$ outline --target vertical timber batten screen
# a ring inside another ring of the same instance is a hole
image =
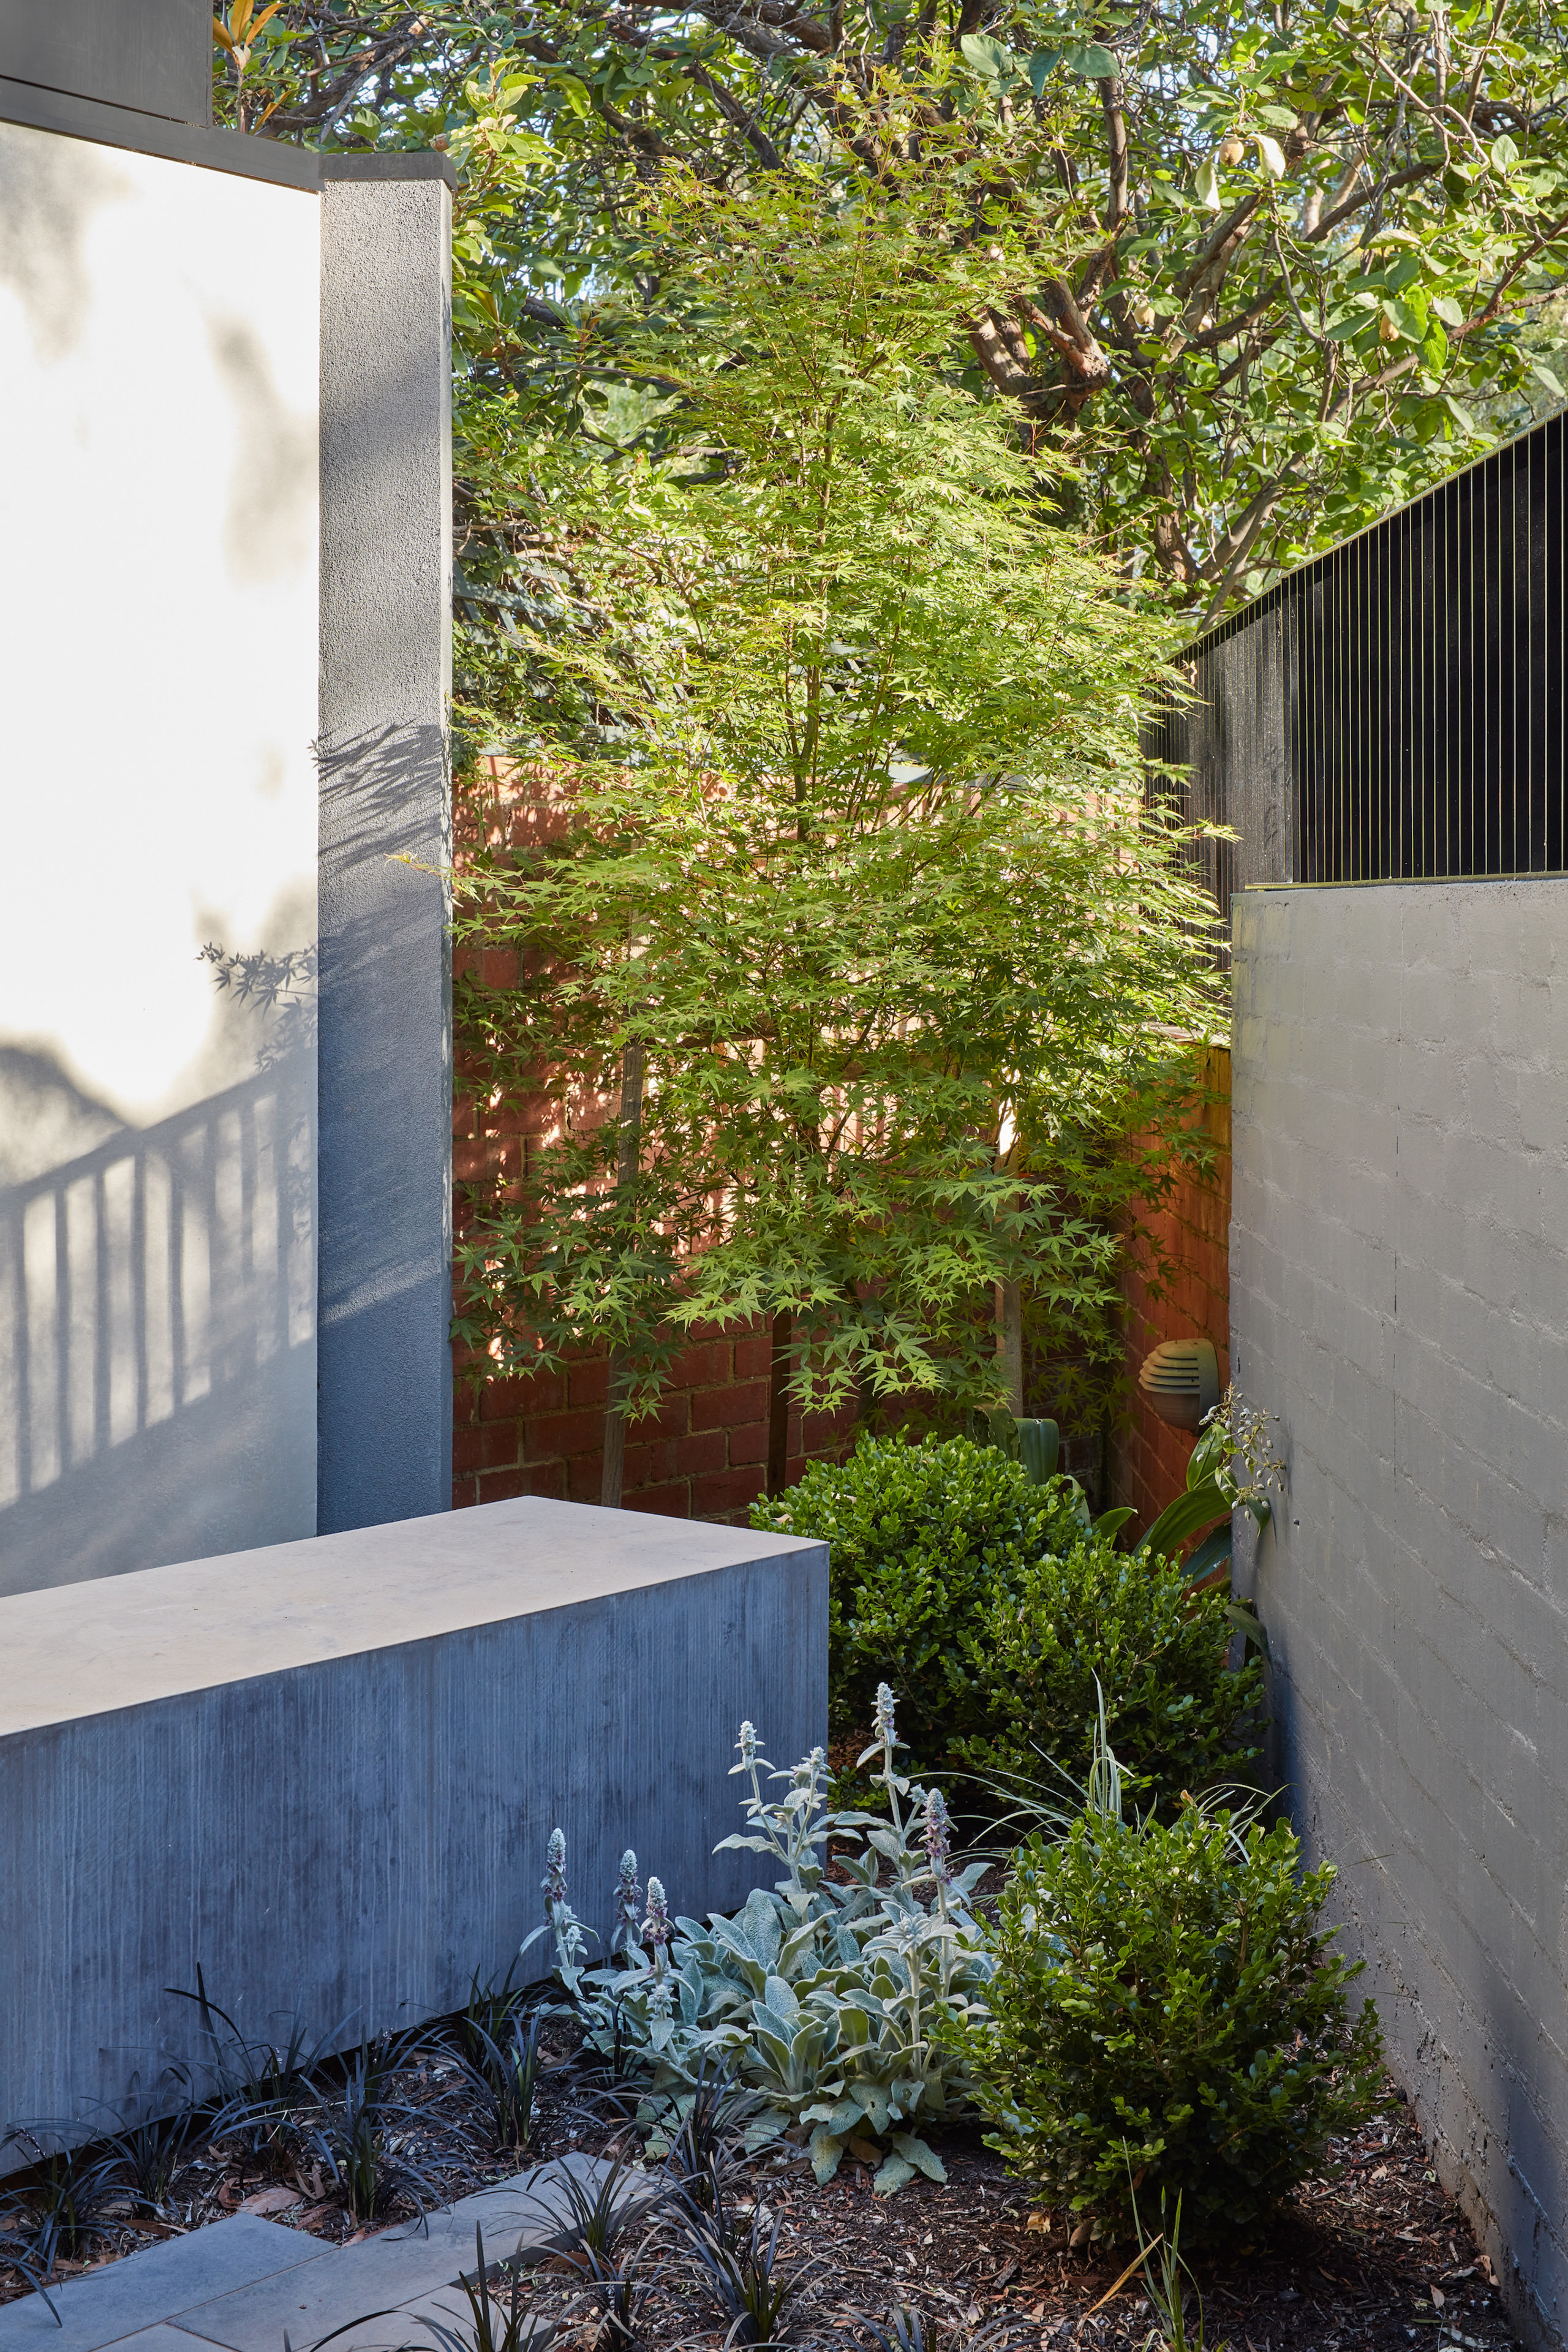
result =
[[[1564,587],[1565,417],[1553,417],[1351,541],[1316,559],[1187,650],[1194,703],[1159,714],[1145,734],[1149,761],[1189,770],[1176,786],[1152,777],[1151,792],[1170,797],[1188,821],[1227,824],[1240,839],[1198,845],[1194,856],[1223,910],[1236,889],[1256,883],[1330,883],[1558,874],[1565,870]]]

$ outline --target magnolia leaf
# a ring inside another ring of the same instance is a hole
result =
[[[580,119],[586,119],[592,110],[592,101],[586,86],[575,77],[567,73],[557,73],[553,78],[554,86],[562,92],[573,112]]]
[[[1448,327],[1457,328],[1464,323],[1464,310],[1460,303],[1448,296],[1439,296],[1432,299],[1429,306],[1432,312]]]
[[[1199,167],[1194,178],[1194,190],[1198,202],[1204,208],[1212,212],[1218,212],[1221,208],[1217,170],[1214,157],[1208,157]]]
[[[1069,48],[1066,54],[1066,60],[1071,72],[1093,80],[1112,79],[1117,71],[1117,62],[1112,53],[1100,45],[1092,44]]]
[[[1283,151],[1279,143],[1270,136],[1259,132],[1257,136],[1257,143],[1260,158],[1265,169],[1272,179],[1280,180],[1285,176],[1286,163]]]
[[[1505,133],[1492,142],[1489,151],[1491,163],[1498,172],[1505,174],[1520,159],[1520,152],[1512,138]]]
[[[984,78],[999,81],[1011,77],[1016,70],[1016,61],[1005,44],[987,34],[971,34],[961,37],[960,47],[966,62]]]
[[[1551,368],[1541,362],[1532,362],[1532,372],[1546,389],[1558,400],[1568,398],[1561,383]]]
[[[1038,48],[1032,53],[1027,62],[1028,78],[1037,97],[1042,96],[1046,80],[1060,62],[1061,51],[1056,48]]]

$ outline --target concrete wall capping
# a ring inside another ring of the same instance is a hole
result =
[[[1232,1358],[1238,1383],[1280,1422],[1290,1474],[1289,1501],[1259,1540],[1240,1522],[1237,1583],[1255,1595],[1270,1637],[1278,1765],[1310,1856],[1340,1865],[1332,1903],[1382,2014],[1395,2076],[1408,2088],[1443,2184],[1459,2198],[1497,2269],[1514,2324],[1532,2347],[1561,2347],[1568,2328],[1568,1153],[1524,1135],[1562,1136],[1568,1109],[1568,950],[1557,877],[1252,889],[1234,901],[1237,1021],[1233,1071]],[[1326,1052],[1339,1071],[1332,1087],[1308,1078]]]
[[[362,152],[323,151],[319,153],[320,176],[323,184],[334,182],[442,181],[454,192],[457,186],[456,169],[447,154],[432,150]]]
[[[174,121],[0,76],[0,121],[45,130],[65,136],[314,193],[321,187],[320,160],[315,151],[289,146],[281,142]]]

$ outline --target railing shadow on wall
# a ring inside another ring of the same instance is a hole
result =
[[[314,1528],[315,1054],[286,1055],[247,1079],[147,1129],[121,1128],[65,1162],[0,1186],[0,1594],[288,1538]],[[303,1443],[279,1444],[280,1427]]]

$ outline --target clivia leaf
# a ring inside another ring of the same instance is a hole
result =
[[[1109,50],[1097,43],[1070,48],[1066,52],[1066,60],[1071,71],[1089,79],[1107,79],[1115,76],[1117,69],[1116,58]]]
[[[1000,81],[1016,71],[1016,60],[1005,46],[989,34],[963,35],[960,44],[962,54],[972,68],[987,79]]]

